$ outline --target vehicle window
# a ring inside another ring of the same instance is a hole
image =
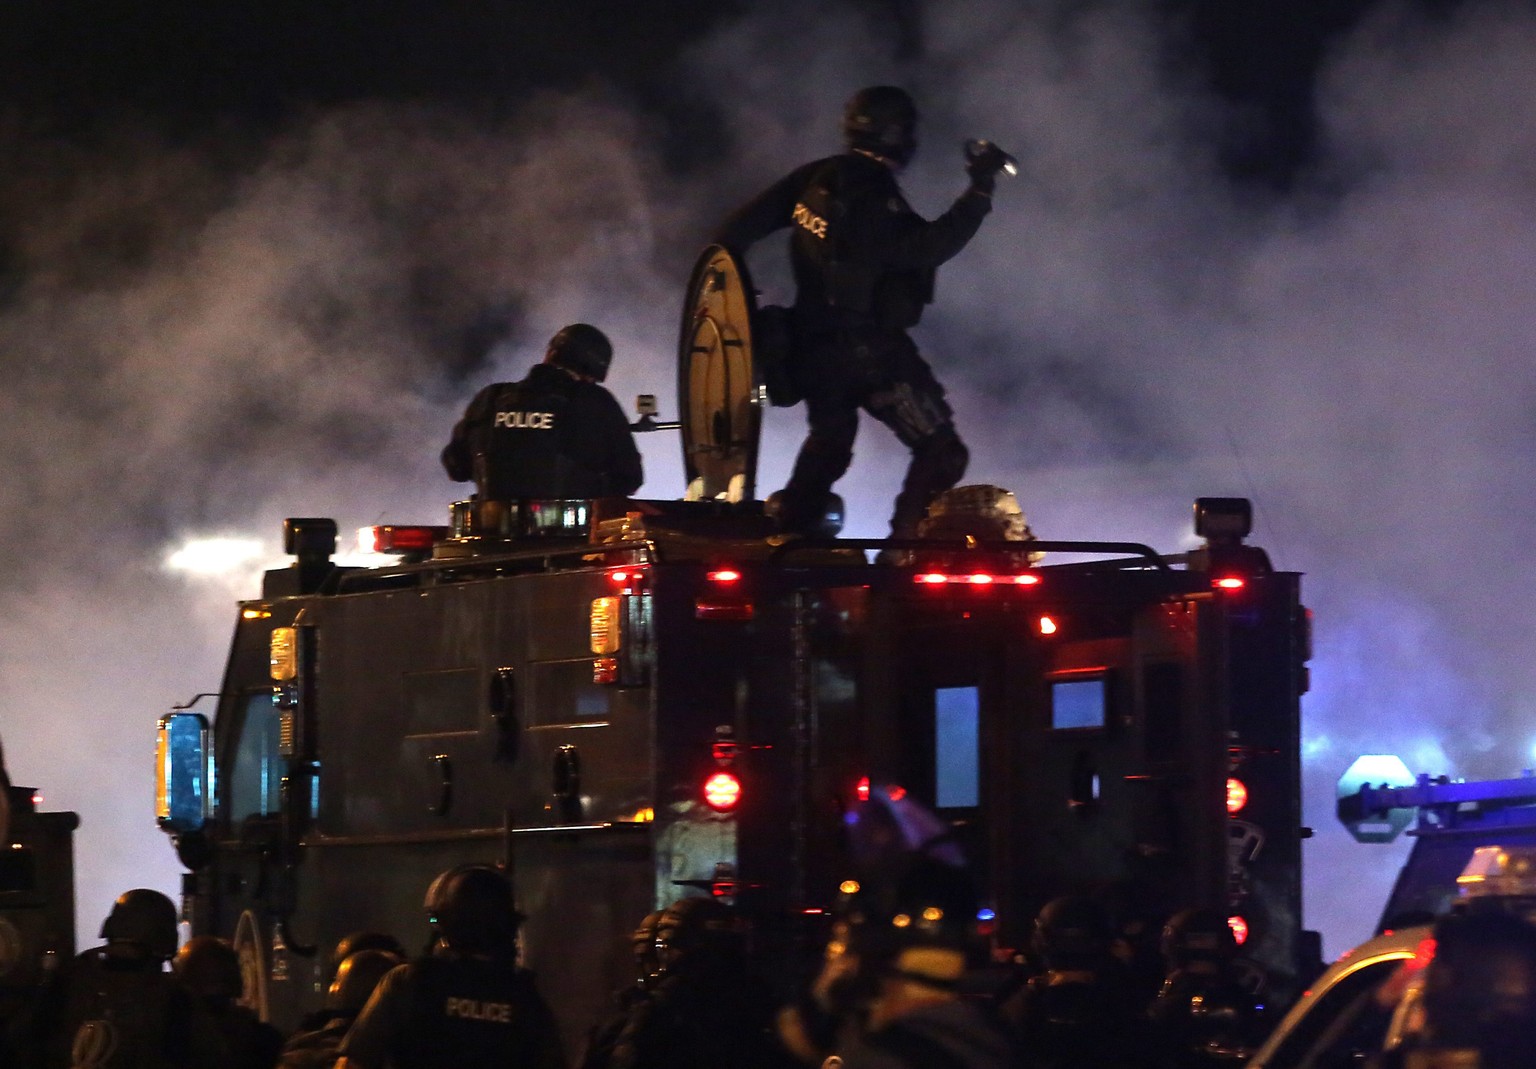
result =
[[[1106,722],[1106,689],[1104,677],[1056,680],[1051,683],[1052,729],[1103,728]]]
[[[270,689],[249,694],[246,699],[235,758],[230,771],[227,799],[229,820],[234,825],[252,815],[276,814],[280,809],[280,786],[284,771],[284,760],[279,752],[280,734],[280,718]]]
[[[1359,1056],[1380,1051],[1394,1007],[1381,1005],[1376,996],[1378,988],[1395,973],[1402,963],[1400,959],[1390,958],[1371,962],[1344,977],[1320,998],[1279,1046],[1268,1064],[1273,1069],[1342,1069],[1359,1064]]]
[[[935,692],[935,801],[939,808],[973,807],[979,804],[979,719],[978,688],[972,687],[938,688]]]

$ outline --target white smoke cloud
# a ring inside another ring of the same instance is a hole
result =
[[[671,416],[676,319],[689,262],[723,211],[793,166],[836,147],[840,104],[859,84],[907,83],[924,106],[923,151],[904,181],[917,208],[936,215],[962,187],[961,140],[987,135],[1020,156],[1023,175],[1000,183],[995,211],[974,243],[946,268],[918,339],[946,385],[973,454],[970,478],[1014,487],[1042,535],[1184,544],[1193,497],[1227,493],[1255,498],[1260,542],[1283,568],[1304,571],[1318,637],[1308,718],[1308,920],[1337,952],[1372,925],[1392,872],[1380,849],[1350,844],[1332,820],[1332,781],[1358,752],[1446,762],[1420,771],[1505,776],[1531,760],[1533,599],[1518,578],[1531,516],[1521,494],[1535,433],[1527,309],[1536,307],[1536,124],[1532,120],[1536,19],[1498,4],[1433,24],[1387,9],[1336,45],[1319,88],[1326,155],[1292,195],[1240,196],[1220,174],[1207,133],[1224,105],[1188,87],[1161,32],[1135,5],[1063,5],[1049,10],[970,1],[928,13],[922,56],[901,60],[848,9],[813,15],[807,7],[741,21],[695,48],[679,70],[728,121],[729,152],[681,177],[658,163],[654,122],[604,90],[529,98],[507,119],[424,105],[354,105],[308,115],[277,139],[171,144],[128,126],[91,149],[39,143],[5,126],[18,150],[5,198],[21,280],[0,303],[0,527],[19,566],[0,582],[0,709],[13,777],[82,812],[80,914],[88,936],[117,892],[141,884],[174,891],[177,866],[150,819],[149,744],[157,714],[216,684],[233,617],[233,582],[164,571],[164,556],[191,535],[256,539],[274,557],[283,515],[335,515],[344,529],[377,520],[438,522],[455,493],[435,455],[468,395],[490,378],[520,375],[561,323],[592,320],[615,338],[614,393],[656,392]],[[880,533],[906,461],[889,432],[869,422],[846,480],[851,535]],[[799,409],[769,412],[759,489],[781,486],[804,429]],[[683,485],[675,438],[645,439],[649,496],[677,497]],[[469,367],[456,331],[491,309],[505,320],[487,366]],[[768,249],[753,258],[768,299],[783,299],[784,273]]]

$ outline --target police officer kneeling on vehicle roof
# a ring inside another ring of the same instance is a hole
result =
[[[456,481],[475,480],[480,501],[513,502],[524,500],[576,499],[631,495],[643,482],[642,464],[628,420],[612,394],[602,386],[612,359],[612,345],[602,331],[583,322],[564,327],[550,339],[544,359],[522,381],[487,385],[469,404],[440,457],[449,476]]]
[[[977,142],[966,163],[971,185],[941,217],[928,222],[909,208],[894,177],[915,154],[917,110],[910,96],[899,87],[879,86],[859,90],[847,103],[843,125],[847,152],[801,166],[734,213],[717,231],[714,241],[738,254],[776,230],[791,228],[790,257],[797,289],[792,321],[795,338],[791,376],[807,400],[809,433],[777,503],[779,523],[787,532],[814,533],[832,487],[850,466],[860,407],[887,425],[912,452],[911,463],[891,519],[892,537],[913,537],[931,499],[960,480],[968,464],[968,451],[957,434],[944,391],[907,333],[932,299],[936,269],[966,246],[990,210],[996,177],[1011,161],[997,146]]]
[[[511,884],[501,872],[487,865],[469,864],[448,870],[431,883],[424,903],[436,936],[431,954],[387,973],[342,1042],[337,1069],[451,1069],[469,1066],[514,1066],[535,1069],[563,1069],[564,1060],[555,1018],[535,987],[532,974],[518,966],[516,936],[523,917],[514,907]]]

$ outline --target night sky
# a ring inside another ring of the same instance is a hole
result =
[[[615,394],[655,393],[673,415],[673,350],[682,283],[720,215],[791,167],[836,148],[840,105],[861,84],[899,82],[923,107],[922,151],[903,181],[917,209],[934,216],[963,188],[960,142],[990,136],[1022,161],[976,241],[947,268],[917,339],[945,384],[974,457],[968,480],[1012,487],[1042,537],[1129,539],[1182,549],[1195,496],[1231,494],[1256,501],[1256,538],[1283,568],[1302,571],[1318,634],[1306,723],[1308,917],[1336,954],[1372,924],[1402,849],[1356,847],[1333,824],[1332,783],[1358,752],[1398,752],[1420,772],[1507,776],[1536,761],[1536,600],[1521,566],[1533,533],[1527,483],[1536,434],[1528,309],[1536,306],[1536,8],[1527,3],[1205,0],[1142,2],[595,3],[146,4],[21,1],[0,5],[0,530],[14,563],[0,575],[0,727],[14,779],[81,813],[79,914],[88,941],[115,893],[138,884],[175,891],[178,868],[150,813],[153,723],[172,704],[216,688],[235,603],[280,556],[281,517],[328,514],[342,523],[439,522],[458,493],[435,456],[461,406],[486,380],[519,376],[563,322],[595,321],[616,340]],[[846,481],[851,535],[880,534],[906,458],[884,430],[869,426]],[[799,409],[768,413],[760,489],[778,487],[803,430]],[[684,488],[676,440],[646,439],[647,496],[678,497]],[[769,247],[752,255],[767,300],[782,298],[783,267]]]

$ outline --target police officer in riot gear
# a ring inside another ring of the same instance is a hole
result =
[[[240,1003],[244,986],[237,952],[228,941],[211,935],[193,937],[177,951],[172,963],[175,975],[208,1014],[224,1041],[230,1056],[229,1069],[273,1069],[283,1044],[283,1036],[276,1028],[258,1018],[250,1008]]]
[[[510,881],[500,871],[487,865],[471,864],[451,868],[432,881],[424,903],[433,928],[432,953],[386,975],[342,1042],[337,1069],[453,1069],[463,1066],[514,1066],[535,1069],[563,1069],[564,1061],[556,1020],[533,984],[532,974],[517,965],[517,933],[523,916],[515,909]]]
[[[815,533],[832,487],[850,465],[861,407],[890,428],[911,451],[911,462],[891,520],[892,537],[913,537],[931,499],[963,477],[969,455],[955,428],[943,390],[907,333],[932,299],[936,269],[966,246],[989,211],[996,177],[1009,158],[990,144],[967,156],[970,186],[942,216],[929,222],[913,212],[903,197],[895,177],[916,152],[917,110],[910,96],[899,87],[878,86],[861,90],[848,101],[843,121],[846,152],[799,167],[736,212],[721,225],[713,240],[738,254],[777,229],[791,228],[790,255],[797,291],[792,320],[796,337],[791,374],[806,398],[809,432],[786,487],[772,501],[784,530]]]
[[[745,934],[734,908],[711,897],[686,897],[673,903],[658,916],[655,930],[656,972],[644,999],[635,1001],[605,1060],[585,1063],[593,1069],[708,1069],[725,1065],[748,1069],[772,1069],[790,1061],[773,1034],[774,1000],[753,970],[746,952]]]
[[[602,331],[583,322],[564,327],[550,339],[544,359],[522,381],[487,385],[468,405],[440,459],[454,481],[475,480],[481,502],[516,502],[521,500],[594,498],[631,495],[643,482],[642,464],[629,423],[617,401],[602,385],[612,360],[612,346]]]
[[[1226,1065],[1241,1062],[1263,1036],[1262,1008],[1254,993],[1246,986],[1236,970],[1237,943],[1224,913],[1213,908],[1188,908],[1170,917],[1163,928],[1162,949],[1169,973],[1147,1012],[1162,1046],[1164,1062],[1170,1066]]]
[[[174,975],[165,971],[166,962],[177,952],[177,907],[159,891],[140,888],[123,893],[115,902],[100,931],[106,945],[82,953],[55,975],[17,1031],[17,1064],[28,1069],[122,1069],[153,1065],[194,1069],[223,1069],[236,1063],[201,1004]]]
[[[314,1026],[299,1029],[284,1042],[277,1069],[332,1069],[338,1057],[340,1043],[384,976],[404,961],[403,956],[385,949],[370,948],[360,950],[343,957],[328,990],[325,1007],[320,1020]]]
[[[615,993],[613,1012],[607,1019],[588,1033],[585,1050],[579,1063],[582,1069],[602,1069],[611,1063],[615,1046],[639,1006],[649,998],[661,977],[661,969],[657,946],[657,930],[664,911],[654,909],[643,917],[632,934],[631,945],[635,969],[634,982]]]
[[[873,867],[858,881],[846,881],[841,915],[816,988],[821,1008],[843,1019],[837,1053],[845,1069],[999,1069],[1010,1064],[1010,1045],[1000,1029],[959,993],[974,938],[978,902],[969,875],[962,869],[918,852]],[[850,1022],[860,1034],[850,1039]]]
[[[1069,894],[1049,901],[1035,917],[1030,949],[1040,971],[1002,1005],[1002,1015],[1013,1027],[1022,1065],[1035,1069],[1126,1069],[1151,1064],[1146,1057],[1147,1032],[1124,967],[1112,954],[1114,931],[1108,911],[1094,898]]]
[[[1536,926],[1520,916],[1490,910],[1474,910],[1449,914],[1438,921],[1434,930],[1434,955],[1423,972],[1422,1024],[1401,1046],[1367,1063],[1375,1069],[1528,1069],[1536,1058]]]

